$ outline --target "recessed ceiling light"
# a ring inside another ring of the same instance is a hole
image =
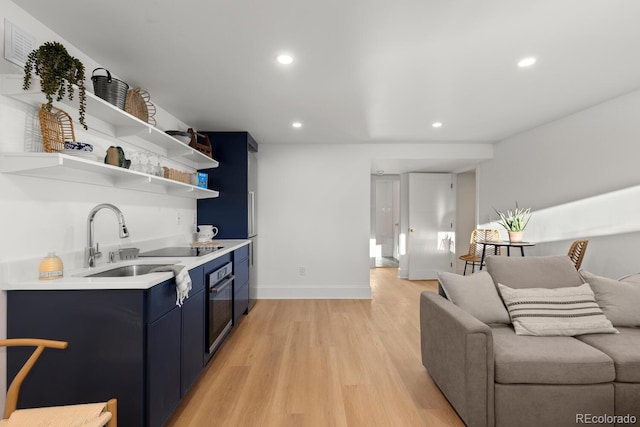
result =
[[[531,66],[532,65],[536,62],[536,58],[534,57],[527,57],[522,59],[518,62],[518,66],[522,68]]]
[[[440,122],[434,122],[432,125],[433,128],[438,128],[442,127],[442,123]]]
[[[292,127],[296,128],[300,128],[302,127],[302,123],[298,122],[294,122],[292,125]]]
[[[276,59],[280,64],[287,65],[291,64],[293,62],[293,58],[291,55],[287,54],[280,54],[282,55],[278,55]]]

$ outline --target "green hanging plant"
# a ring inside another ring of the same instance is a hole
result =
[[[69,100],[73,100],[75,84],[78,88],[79,94],[79,123],[86,129],[85,115],[86,107],[86,96],[84,83],[85,75],[85,68],[81,61],[71,56],[60,42],[45,42],[43,45],[29,53],[24,69],[24,80],[23,89],[28,90],[31,84],[32,70],[41,78],[41,89],[47,98],[46,109],[50,112],[53,102],[53,96],[56,95],[56,101],[61,101],[66,95]]]

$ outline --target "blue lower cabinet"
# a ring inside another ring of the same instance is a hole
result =
[[[234,298],[233,321],[234,325],[238,324],[242,319],[244,314],[248,314],[249,304],[249,246],[247,245],[234,251],[234,273],[235,277],[234,284]]]
[[[123,427],[137,427],[150,425],[146,409],[148,394],[146,366],[151,355],[147,347],[146,290],[76,290],[70,291],[7,291],[7,338],[31,337],[65,341],[70,344],[66,350],[46,349],[22,384],[18,408],[26,408],[106,401],[111,398],[118,398],[118,426]],[[7,349],[7,378],[13,379],[33,350],[32,348],[11,347]]]
[[[205,353],[205,302],[204,267],[198,267],[190,271],[193,289],[181,308],[176,305],[175,280],[166,281],[146,290],[11,291],[7,292],[7,334],[8,338],[31,337],[68,341],[70,346],[64,350],[46,349],[26,379],[21,389],[19,407],[25,408],[105,401],[111,398],[118,398],[118,427],[163,426],[203,369]],[[32,349],[12,347],[7,350],[7,377],[12,380],[31,353]]]
[[[181,309],[176,307],[148,326],[148,342],[147,347],[149,356],[147,360],[148,386],[148,418],[150,426],[161,426],[166,422],[181,400]]]
[[[236,287],[234,291],[234,324],[238,324],[242,319],[243,315],[247,314],[249,303],[249,283],[247,282],[240,287]]]
[[[182,344],[181,375],[181,395],[183,398],[198,377],[204,366],[205,362],[205,308],[206,294],[203,288],[200,291],[190,296],[184,303],[182,313]]]

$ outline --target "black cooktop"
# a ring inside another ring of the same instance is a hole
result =
[[[223,248],[222,246],[205,246],[201,247],[167,247],[138,254],[139,257],[195,257],[207,255],[217,251]]]

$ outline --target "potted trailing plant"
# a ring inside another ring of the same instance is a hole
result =
[[[78,88],[79,102],[79,122],[86,130],[85,114],[86,96],[84,83],[85,75],[85,68],[81,61],[71,56],[60,42],[45,42],[43,45],[29,53],[24,69],[24,77],[23,90],[29,90],[33,70],[40,78],[42,91],[47,98],[46,109],[51,112],[54,94],[58,102],[66,96],[69,100],[73,100],[75,84]]]
[[[510,242],[523,242],[523,232],[529,222],[531,215],[531,208],[519,208],[517,202],[514,210],[508,209],[505,213],[494,208],[499,217],[498,223],[504,227],[508,232]]]

